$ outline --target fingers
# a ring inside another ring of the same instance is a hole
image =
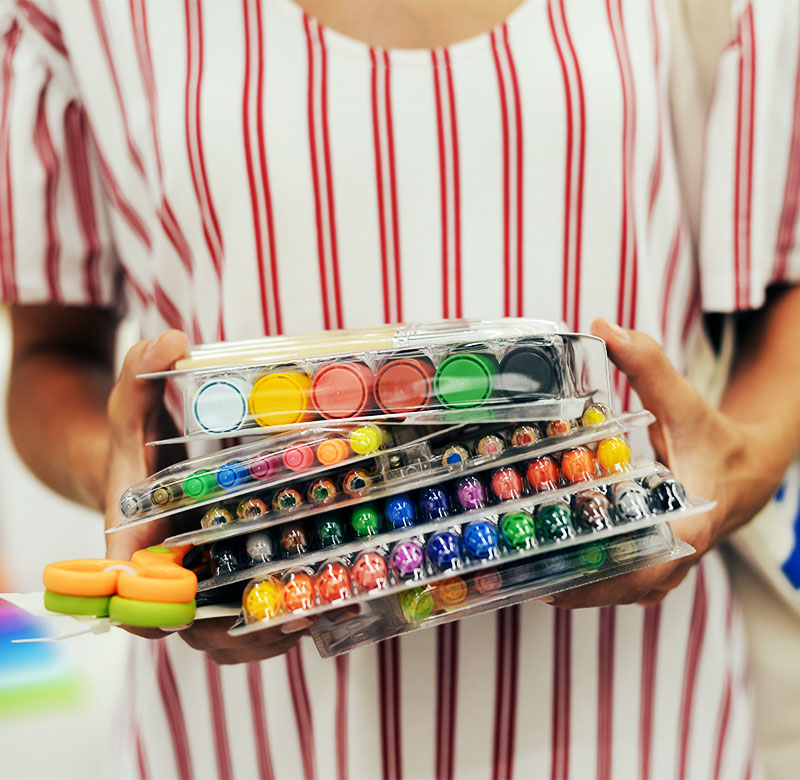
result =
[[[592,323],[591,333],[603,339],[606,343],[610,359],[627,377],[633,390],[637,393],[644,407],[652,412],[660,421],[669,425],[679,421],[685,423],[694,410],[704,409],[705,405],[700,395],[687,379],[676,370],[658,343],[650,337],[640,332],[625,329],[600,317]]]
[[[227,633],[234,621],[229,618],[198,620],[188,628],[180,632],[181,638],[192,648],[204,652],[218,664],[227,664],[246,663],[264,660],[283,654],[296,645],[305,632],[305,626],[296,625],[293,633],[284,633],[281,628],[267,629],[236,637],[231,636]],[[309,623],[313,621],[299,620],[293,624]]]

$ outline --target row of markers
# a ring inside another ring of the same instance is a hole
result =
[[[547,455],[532,459],[521,469],[511,465],[494,469],[487,482],[482,476],[472,475],[459,478],[450,485],[422,491],[419,502],[423,521],[449,515],[455,512],[480,509],[491,504],[590,480],[599,476],[624,471],[630,467],[631,449],[624,437],[616,436],[600,440],[595,451],[584,445],[571,448],[552,456]],[[321,477],[307,483],[285,486],[275,491],[270,498],[249,497],[239,502],[235,509],[218,504],[206,512],[201,521],[203,529],[264,516],[271,512],[284,513],[308,503],[322,508],[342,494],[354,498],[368,495],[371,489],[378,486],[381,477],[363,468],[353,468],[343,474]],[[397,495],[386,502],[389,525],[394,528],[412,525],[418,521],[414,502],[407,495]],[[447,450],[464,449],[461,445],[453,445]]]
[[[429,534],[399,541],[389,547],[384,545],[328,560],[316,567],[297,567],[250,582],[243,595],[244,614],[249,622],[280,617],[284,614],[313,608],[319,604],[331,604],[406,582],[424,582],[429,578],[452,572],[455,578],[460,569],[472,563],[499,563],[516,552],[599,532],[652,511],[665,512],[679,508],[686,499],[681,483],[671,480],[653,480],[649,488],[632,481],[617,483],[611,492],[612,500],[598,490],[584,490],[574,495],[572,505],[559,501],[539,506],[534,513],[519,511],[503,515],[496,520],[485,518]],[[582,544],[577,551],[579,565],[588,569],[600,568],[607,560],[609,545],[599,542]],[[246,551],[251,562],[268,561],[273,548],[267,534],[259,532],[246,538]],[[615,546],[615,562],[631,561],[640,549],[629,537],[628,544]],[[230,566],[230,543],[219,542],[212,546],[212,557],[218,565]],[[494,569],[486,572],[499,585]]]
[[[508,550],[528,549],[540,544],[561,542],[580,534],[598,532],[619,524],[640,520],[654,513],[668,512],[685,506],[685,493],[681,484],[673,479],[650,478],[642,483],[628,479],[610,486],[589,488],[573,494],[571,501],[563,499],[540,505],[534,515],[524,511],[506,513],[496,524],[489,520],[478,520],[466,525],[462,543],[453,541],[455,532],[448,530],[433,534],[428,546],[428,555],[438,569],[458,567],[465,553],[469,559],[488,560],[498,556],[500,548]],[[347,523],[336,513],[327,513],[317,517],[312,531],[305,523],[291,522],[279,526],[272,532],[265,530],[216,542],[210,546],[210,569],[213,576],[224,575],[276,560],[287,559],[357,540],[367,540],[382,533],[455,514],[448,489],[438,486],[420,489],[416,502],[410,495],[396,495],[384,501],[382,513],[373,505],[359,505],[353,511]],[[446,549],[436,547],[448,541],[452,557],[445,557]],[[398,542],[397,549],[404,550],[417,542]],[[475,477],[466,477],[472,488],[479,484]],[[470,499],[469,509],[481,508]]]

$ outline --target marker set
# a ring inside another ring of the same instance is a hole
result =
[[[387,555],[396,548],[402,556],[413,546],[424,547],[423,537],[429,542],[425,554],[431,557],[431,573],[441,568],[460,568],[466,560],[495,560],[504,554],[529,549],[541,549],[630,524],[652,524],[663,520],[664,513],[693,510],[699,503],[689,496],[667,470],[651,465],[558,487],[558,483],[542,486],[539,492],[521,489],[505,499],[493,498],[485,488],[486,482],[473,475],[401,495],[396,493],[383,502],[359,505],[346,512],[327,512],[302,521],[287,522],[275,527],[213,542],[207,550],[209,577],[200,582],[199,591],[207,592],[258,576],[282,574],[288,567],[317,565],[334,555],[351,560],[377,545]]]
[[[307,423],[313,420],[379,420],[433,423],[485,419],[492,409],[503,407],[506,419],[543,419],[578,416],[591,392],[597,392],[597,401],[608,401],[608,379],[603,342],[589,336],[558,333],[536,321],[514,320],[515,326],[499,327],[497,323],[462,325],[426,344],[421,334],[415,341],[387,347],[384,340],[355,335],[345,342],[328,343],[324,337],[315,351],[303,340],[282,339],[280,349],[265,342],[261,348],[246,341],[198,351],[171,371],[149,376],[176,379],[183,387],[185,436],[244,434]]]
[[[443,514],[463,513],[469,509],[567,485],[606,474],[624,471],[630,463],[630,449],[624,435],[626,430],[651,423],[652,414],[639,412],[582,426],[576,421],[561,421],[540,428],[534,423],[501,427],[492,425],[452,427],[358,462],[281,481],[268,490],[258,489],[211,506],[199,520],[198,527],[167,538],[165,545],[203,544],[330,512],[340,512],[347,518],[366,502],[377,508],[397,496],[416,497],[425,489],[446,488],[447,511],[437,509],[429,518],[421,508],[419,522]],[[589,407],[587,417],[592,420],[599,407]],[[557,433],[569,426],[569,433]]]
[[[310,630],[323,657],[410,631],[692,554],[692,548],[675,538],[667,521],[707,510],[713,505],[689,495],[663,465],[635,462],[626,434],[654,419],[646,410],[616,417],[611,412],[608,365],[604,342],[588,335],[565,333],[554,323],[516,318],[493,321],[453,321],[199,346],[170,370],[147,378],[176,380],[182,389],[186,417],[182,441],[260,433],[259,439],[172,466],[126,490],[119,502],[120,524],[111,533],[169,515],[179,521],[159,551],[190,549],[181,560],[197,579],[197,603],[212,604],[242,597],[241,618],[230,634],[264,630],[301,616],[321,614]],[[158,621],[146,608],[129,619]],[[106,562],[99,562],[94,578],[106,577]],[[159,585],[147,593],[158,604]],[[358,611],[342,613],[352,603]]]

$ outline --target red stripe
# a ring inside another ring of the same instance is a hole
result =
[[[178,776],[182,778],[194,777],[184,715],[176,680],[164,640],[157,640],[156,645],[156,670],[159,689],[169,729]]]
[[[273,768],[267,727],[262,678],[260,664],[251,662],[247,667],[247,676],[257,760],[260,780],[271,780],[275,777]]]
[[[721,769],[729,723],[732,697],[733,674],[731,654],[732,650],[732,632],[734,608],[733,588],[730,582],[727,582],[728,587],[725,624],[725,645],[728,649],[724,688],[720,704],[720,710],[718,718],[714,764],[712,778],[721,778]]]
[[[24,12],[30,24],[54,49],[67,58],[68,53],[65,45],[60,27],[51,17],[46,14],[34,3],[29,0],[17,0],[16,4],[20,10]]]
[[[458,675],[459,623],[455,621],[437,627],[436,672],[437,686],[436,716],[435,776],[441,780],[454,777],[454,769]]]
[[[187,54],[184,117],[186,141],[192,181],[200,212],[205,241],[220,284],[218,311],[217,333],[220,340],[225,340],[222,289],[222,270],[224,254],[224,245],[215,207],[211,196],[205,162],[201,125],[201,100],[202,92],[204,40],[202,14],[202,3],[198,0],[184,0]]]
[[[149,780],[150,774],[141,734],[141,732],[136,726],[135,743],[137,766],[141,780]]]
[[[377,200],[381,256],[383,297],[384,309],[384,322],[391,322],[390,297],[389,288],[386,231],[384,204],[382,163],[378,109],[378,78],[376,57],[374,48],[370,47],[371,71],[371,92],[373,132],[376,180]]]
[[[298,646],[294,646],[285,654],[293,707],[298,733],[298,738],[303,766],[306,780],[310,780],[316,776],[315,763],[315,754],[312,716],[303,667],[301,652]]]
[[[177,307],[161,286],[156,280],[153,284],[153,293],[154,303],[158,312],[169,327],[174,329],[185,330],[185,325]]]
[[[338,257],[338,247],[334,201],[333,178],[331,160],[328,121],[327,55],[327,51],[322,26],[317,25],[317,31],[321,54],[321,110],[322,132],[329,228],[331,248],[331,259],[336,310],[336,328],[344,328]]]
[[[795,244],[795,234],[800,203],[800,54],[799,52],[795,78],[792,131],[788,159],[788,164],[784,189],[783,203],[776,242],[776,256],[772,274],[772,281],[784,280],[786,277],[789,253]]]
[[[692,716],[697,673],[705,635],[707,616],[707,594],[705,582],[704,568],[701,562],[696,568],[696,585],[687,645],[681,701],[679,725],[679,752],[678,761],[679,771],[678,775],[681,780],[687,776],[687,767]]]
[[[649,180],[648,215],[648,220],[651,219],[662,176],[662,159],[663,155],[662,144],[662,113],[661,69],[660,46],[660,33],[657,20],[655,5],[655,0],[650,0],[650,16],[653,45],[654,77],[657,129],[656,149]]]
[[[689,295],[687,298],[687,304],[683,319],[683,325],[681,333],[681,344],[685,347],[694,326],[699,323],[700,301],[700,284],[696,274],[693,274],[692,287]]]
[[[337,689],[336,708],[336,741],[337,773],[339,780],[347,780],[349,773],[348,740],[348,700],[349,656],[345,655],[336,656]]]
[[[144,290],[144,289],[132,275],[129,269],[122,267],[122,272],[124,283],[128,285],[134,293],[139,299],[142,306],[146,308],[149,307],[152,302],[152,298],[148,292]]]
[[[503,306],[504,316],[510,316],[511,311],[510,294],[510,211],[509,202],[510,198],[509,163],[510,152],[509,145],[508,111],[505,86],[498,53],[496,36],[494,29],[490,35],[491,46],[497,79],[500,102],[501,123],[503,142],[503,232],[504,236],[503,251],[504,283],[504,293]]]
[[[556,608],[554,619],[552,726],[551,765],[551,780],[560,780],[569,776],[570,709],[571,663],[571,611]]]
[[[265,112],[263,103],[264,97],[264,53],[263,32],[259,5],[259,12],[257,16],[257,25],[259,53],[259,67],[257,107],[257,130],[259,146],[259,165],[262,182],[268,232],[268,242],[270,258],[270,271],[272,287],[272,301],[275,320],[275,333],[280,335],[283,331],[277,256],[271,191],[266,156],[266,145],[264,123]]]
[[[223,693],[219,666],[212,661],[206,656],[205,661],[211,711],[216,758],[217,775],[224,780],[233,777],[230,751],[227,730]]]
[[[448,223],[447,186],[442,99],[438,72],[439,68],[436,51],[431,49],[432,67],[436,107],[437,127],[437,134],[439,158],[441,213],[442,259],[443,319],[450,318],[449,300],[448,234]]]
[[[2,294],[5,302],[16,301],[17,291],[15,271],[13,198],[13,190],[11,177],[10,124],[10,108],[14,87],[14,73],[12,69],[13,58],[22,32],[15,21],[5,35],[6,47],[2,63],[2,114],[0,118],[0,146],[1,164],[4,180],[3,192],[4,198],[0,214],[0,279]]]
[[[44,196],[46,238],[45,257],[45,267],[50,301],[56,303],[62,301],[62,296],[59,282],[58,263],[60,251],[60,238],[55,216],[56,202],[56,194],[59,172],[59,162],[52,141],[46,115],[46,106],[47,92],[53,75],[48,68],[47,77],[38,97],[36,119],[33,140],[45,175]]]
[[[102,8],[99,0],[91,0],[90,4],[94,20],[104,53],[111,78],[125,134],[128,151],[132,161],[140,173],[144,176],[145,170],[141,155],[133,141],[131,134],[124,100],[112,53]]]
[[[516,605],[498,611],[496,635],[497,639],[496,656],[497,661],[495,706],[494,717],[493,768],[492,775],[495,780],[512,777],[514,763],[517,709],[519,647],[519,631],[520,607]]]
[[[514,107],[516,142],[516,181],[517,259],[517,285],[516,316],[522,316],[523,310],[523,292],[524,288],[523,265],[523,165],[523,140],[521,100],[516,68],[514,59],[509,42],[507,25],[503,23],[503,30],[504,47],[506,52],[511,78]]]
[[[399,220],[395,157],[391,87],[391,67],[389,53],[385,50],[383,54],[385,70],[384,74],[385,82],[384,96],[385,104],[390,190],[391,198],[393,242],[395,279],[396,309],[396,321],[403,322],[402,283]]]
[[[667,323],[671,293],[674,285],[674,281],[680,249],[682,236],[682,218],[679,216],[672,243],[670,247],[663,286],[663,293],[661,309],[661,325],[662,341],[666,343]]]
[[[495,629],[496,641],[496,663],[495,686],[494,722],[492,768],[492,779],[496,780],[501,776],[503,759],[501,754],[502,748],[501,743],[504,725],[503,718],[505,711],[504,707],[506,654],[507,638],[506,633],[507,614],[505,609],[501,609],[496,614],[496,625]]]
[[[306,38],[307,50],[308,85],[307,95],[308,129],[315,208],[315,218],[317,234],[317,245],[323,312],[323,323],[326,330],[331,328],[330,308],[328,298],[328,287],[326,278],[325,255],[320,185],[316,144],[316,123],[314,93],[313,89],[314,81],[314,59],[309,17],[304,14],[304,26]]]
[[[443,51],[445,60],[450,114],[450,127],[452,138],[453,192],[454,212],[455,291],[456,300],[455,311],[456,318],[462,317],[461,238],[460,189],[460,161],[455,95],[449,51],[446,47]]]
[[[661,605],[656,606],[645,609],[643,627],[642,652],[641,688],[640,699],[640,756],[639,773],[642,780],[648,780],[651,776],[651,763],[653,736],[654,706],[654,699],[656,680],[656,668],[661,611]]]
[[[275,246],[271,197],[265,151],[263,119],[263,83],[264,73],[263,34],[260,7],[251,0],[243,0],[245,51],[245,74],[242,105],[244,143],[257,255],[263,327],[265,334],[280,333],[282,329],[280,306],[278,290],[277,259],[275,255]],[[255,21],[257,40],[257,71],[255,108],[256,112],[256,132],[258,136],[260,182],[264,204],[264,214],[261,214],[252,146],[249,113],[253,105],[251,91],[251,13]],[[272,289],[270,295],[267,290],[267,272],[264,250],[265,239],[268,246]],[[276,326],[273,330],[270,315],[270,303],[273,307]],[[266,223],[266,237],[262,235],[262,218]]]
[[[755,100],[756,45],[755,41],[752,4],[750,4],[745,12],[750,43],[749,94],[749,122],[747,168],[746,233],[745,266],[745,295],[744,299],[746,308],[750,306],[751,296],[751,220],[753,170],[755,111]]]
[[[384,778],[402,778],[401,727],[401,720],[399,640],[395,638],[379,643],[378,648],[379,683],[380,724],[382,747],[382,766]]]
[[[158,218],[169,240],[187,271],[191,274],[193,270],[193,261],[191,249],[179,224],[164,190],[162,161],[158,133],[158,107],[148,31],[145,5],[143,0],[130,0],[129,4],[138,64],[147,102],[148,113],[159,183],[161,202],[158,211]]]
[[[102,249],[97,224],[88,149],[87,144],[89,140],[87,126],[86,115],[76,102],[72,101],[66,107],[64,117],[64,125],[67,157],[78,221],[86,249],[83,264],[84,285],[89,302],[95,305],[101,303],[102,295],[99,274],[99,261]]]
[[[597,753],[596,773],[598,778],[610,778],[612,774],[613,705],[614,681],[615,606],[601,607],[599,618],[598,656]]]

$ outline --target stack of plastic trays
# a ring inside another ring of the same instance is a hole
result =
[[[458,321],[202,346],[168,372],[149,376],[179,382],[184,403],[183,441],[260,433],[258,439],[168,468],[127,491],[120,500],[121,528],[180,512],[182,532],[165,539],[165,546],[195,544],[191,558],[199,579],[198,602],[243,592],[241,617],[231,634],[262,630],[301,616],[320,615],[312,630],[321,655],[330,655],[405,632],[591,582],[690,554],[692,549],[675,538],[666,521],[709,509],[709,503],[688,495],[663,465],[634,462],[626,432],[653,422],[648,411],[614,417],[609,408],[609,380],[605,344],[592,336],[565,333],[555,323],[511,319],[494,321]],[[326,616],[349,604],[359,604],[358,616],[330,621]]]

